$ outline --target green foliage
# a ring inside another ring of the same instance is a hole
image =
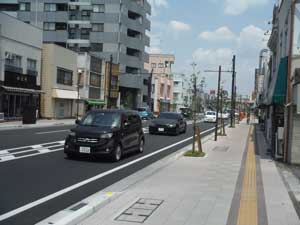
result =
[[[196,151],[194,152],[191,150],[187,151],[184,155],[184,156],[189,157],[204,157],[205,155],[205,153],[204,152],[200,152]]]

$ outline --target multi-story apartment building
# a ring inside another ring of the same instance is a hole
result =
[[[0,0],[0,10],[13,12],[18,8],[17,17],[22,21],[36,25],[44,30],[44,35],[43,40],[47,43],[54,43],[71,49],[77,52],[89,52],[103,59],[109,60],[110,56],[113,55],[113,62],[120,65],[120,79],[121,101],[127,101],[126,97],[128,93],[133,94],[130,106],[135,107],[143,104],[143,97],[147,92],[146,86],[143,81],[149,77],[144,70],[144,63],[148,61],[148,55],[145,51],[145,47],[149,46],[150,40],[146,34],[146,30],[150,30],[150,22],[146,15],[151,14],[151,7],[147,0],[62,0],[45,0],[41,1],[31,0],[22,0],[14,1]]]
[[[153,109],[154,113],[158,114],[164,111],[173,111],[173,92],[174,82],[172,78],[172,66],[175,61],[175,56],[167,54],[151,54],[149,57],[149,63],[146,63],[145,66],[146,69],[153,74],[152,79],[152,92],[151,97],[153,102],[151,108]]]
[[[41,66],[42,44],[42,37],[43,33],[41,29],[25,23],[9,15],[0,12],[0,114],[4,113],[4,119],[17,119],[22,118],[25,107],[30,105],[34,108],[38,110],[41,85]]]

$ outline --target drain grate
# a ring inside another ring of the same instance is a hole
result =
[[[223,152],[227,152],[229,148],[228,146],[219,146],[215,147],[212,151]]]
[[[153,213],[163,202],[163,200],[151,199],[141,198],[130,207],[120,214],[115,220],[118,221],[127,222],[144,223]]]

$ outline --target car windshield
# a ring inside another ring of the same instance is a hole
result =
[[[120,127],[120,115],[116,113],[104,112],[99,112],[95,113],[91,113],[89,114],[82,120],[81,125],[86,126],[103,126],[116,127]]]
[[[141,112],[143,112],[148,111],[144,108],[137,108],[136,111]]]
[[[206,115],[211,115],[215,116],[217,114],[214,112],[207,112]]]
[[[174,120],[178,119],[178,115],[174,113],[161,113],[158,118],[165,119],[174,119]]]

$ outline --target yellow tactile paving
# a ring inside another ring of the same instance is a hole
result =
[[[252,138],[253,134],[253,127],[251,127],[250,133],[250,137],[246,160],[245,170],[244,174],[242,191],[241,195],[239,213],[238,211],[238,216],[237,225],[257,225],[258,223],[257,206],[257,199],[256,176],[256,158],[255,153],[254,142]]]

